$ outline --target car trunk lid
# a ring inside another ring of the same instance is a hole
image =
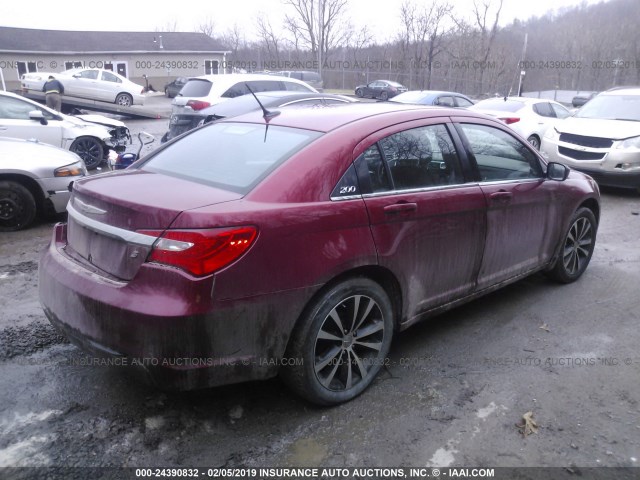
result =
[[[68,206],[67,253],[80,262],[89,264],[108,276],[121,280],[131,280],[147,257],[157,237],[139,233],[140,230],[162,231],[167,229],[181,212],[200,207],[237,200],[243,195],[161,174],[139,171],[128,171],[119,173],[96,176],[75,184],[72,198]]]

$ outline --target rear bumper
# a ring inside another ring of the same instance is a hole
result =
[[[175,269],[152,273],[162,281],[155,287],[145,276],[144,267],[131,282],[115,282],[88,270],[64,253],[65,224],[55,226],[53,242],[42,252],[39,268],[40,299],[48,319],[75,344],[84,350],[100,356],[124,357],[128,359],[127,365],[139,366],[148,371],[153,382],[164,388],[186,390],[267,378],[276,375],[292,328],[310,292],[301,289],[243,299],[213,302],[211,298],[212,278],[206,279],[199,284]]]

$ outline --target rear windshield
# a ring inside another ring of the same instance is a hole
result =
[[[504,111],[509,112],[516,112],[524,107],[525,105],[523,102],[511,100],[497,99],[492,99],[488,100],[485,100],[475,104],[475,108],[479,109],[492,110]]]
[[[211,89],[212,85],[210,81],[203,79],[190,79],[182,88],[179,94],[180,96],[189,97],[204,97],[208,95]]]
[[[600,95],[592,99],[587,103],[577,112],[575,116],[581,118],[610,119],[634,121],[640,121],[640,95]]]
[[[306,145],[320,136],[321,132],[261,124],[233,123],[214,123],[207,127],[195,130],[190,134],[160,150],[141,166],[142,170],[169,175],[243,194],[247,193],[261,180],[279,165]]]

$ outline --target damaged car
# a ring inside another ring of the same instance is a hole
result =
[[[124,150],[127,144],[131,142],[130,132],[123,122],[100,115],[65,115],[31,100],[9,92],[0,92],[0,137],[5,137],[25,139],[33,139],[68,150],[80,156],[85,163],[87,169],[94,169],[106,160],[111,149],[119,152]]]

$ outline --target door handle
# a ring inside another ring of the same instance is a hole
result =
[[[490,195],[490,199],[492,203],[503,205],[509,204],[511,200],[513,195],[511,192],[503,191],[500,191],[493,193]]]
[[[410,203],[404,202],[406,203],[400,203],[384,206],[383,210],[385,214],[389,214],[408,213],[417,210],[417,203]]]

